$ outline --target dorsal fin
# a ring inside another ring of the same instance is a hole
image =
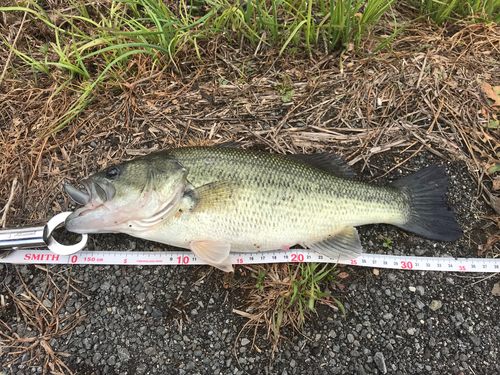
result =
[[[299,161],[317,168],[321,170],[334,175],[338,177],[343,178],[352,179],[355,175],[354,171],[350,165],[340,156],[335,154],[325,153],[315,154],[310,155],[306,154],[291,154],[287,155],[287,156]]]

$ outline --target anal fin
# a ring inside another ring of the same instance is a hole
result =
[[[322,241],[315,243],[305,243],[304,245],[310,249],[328,257],[334,260],[343,260],[354,259],[361,255],[362,251],[362,247],[357,230],[353,227],[344,227]]]
[[[229,243],[220,241],[204,240],[198,240],[196,241],[192,241],[189,245],[191,251],[200,259],[209,265],[213,266],[222,270],[226,272],[233,272],[233,269],[230,255],[229,255],[231,246]]]

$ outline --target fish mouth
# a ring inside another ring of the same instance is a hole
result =
[[[87,192],[84,192],[76,188],[69,184],[64,184],[63,187],[66,193],[67,193],[71,200],[72,200],[77,204],[81,205],[85,205],[89,202],[91,197],[89,189],[87,187]]]
[[[80,206],[70,215],[66,219],[65,224],[66,230],[76,233],[99,233],[101,228],[106,225],[106,217],[109,212],[109,205],[114,195],[114,187],[105,188],[109,184],[99,183],[92,179],[85,179],[80,183],[85,187],[85,191],[80,190],[69,184],[64,184],[64,191],[69,195],[70,199]]]
[[[85,188],[86,192],[78,189],[71,185],[65,183],[64,189],[72,201],[80,205],[65,221],[65,226],[68,231],[79,233],[99,233],[101,227],[106,226],[106,216],[109,215],[110,207],[108,207],[116,193],[114,187],[102,182],[100,183],[92,179],[84,179],[81,183]]]
[[[69,184],[64,184],[63,186],[65,191],[72,200],[76,203],[80,205],[87,205],[90,201],[96,202],[100,202],[104,203],[112,199],[114,195],[114,189],[107,184],[99,184],[98,182],[87,179],[82,181],[82,185],[86,188],[86,192],[78,189]]]
[[[63,186],[71,199],[82,206],[76,209],[65,221],[65,226],[68,231],[76,233],[96,233],[139,232],[150,230],[174,213],[176,205],[182,197],[184,191],[185,183],[179,183],[173,190],[172,194],[164,199],[160,199],[157,193],[148,190],[142,197],[124,203],[113,199],[115,195],[115,187],[89,179],[82,181],[87,191],[86,193],[70,185]]]

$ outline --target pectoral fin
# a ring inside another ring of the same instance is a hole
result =
[[[218,206],[227,204],[232,198],[237,186],[233,181],[219,181],[204,185],[193,190],[192,195],[194,201],[194,205],[190,211],[200,211],[217,205]]]
[[[226,242],[215,241],[207,240],[200,240],[196,241],[192,241],[190,244],[190,250],[200,259],[206,263],[210,265],[220,269],[226,272],[233,272],[233,269],[230,254],[230,244]]]
[[[326,256],[334,260],[341,260],[354,259],[361,255],[362,251],[361,243],[357,231],[354,227],[345,227],[330,236],[321,242],[313,243],[305,243],[304,245],[310,249]]]

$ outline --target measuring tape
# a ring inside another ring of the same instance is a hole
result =
[[[0,259],[0,263],[41,264],[85,264],[118,265],[201,265],[206,264],[189,251],[132,252],[118,251],[83,251],[70,255],[60,255],[47,250],[16,250],[3,259]],[[406,270],[441,271],[476,272],[486,272],[491,273],[500,272],[500,259],[460,258],[401,256],[373,254],[363,254],[359,257],[351,260],[338,261],[339,264],[345,264],[370,267]],[[245,264],[318,262],[323,263],[337,263],[337,261],[312,251],[306,250],[293,249],[288,251],[276,251],[253,253],[231,253],[233,264]]]

